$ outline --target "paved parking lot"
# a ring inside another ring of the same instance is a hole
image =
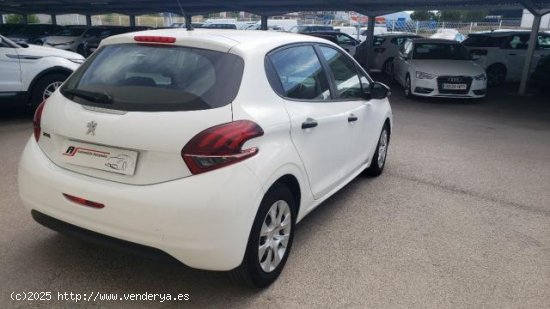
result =
[[[29,303],[11,301],[10,292],[41,291],[87,293],[189,293],[190,301],[186,303],[171,303],[100,302],[105,306],[114,307],[159,306],[255,307],[264,306],[276,308],[311,307],[384,307],[541,308],[550,308],[550,103],[548,98],[515,96],[506,88],[491,90],[492,98],[479,102],[443,100],[405,100],[397,86],[392,99],[395,117],[395,124],[386,172],[378,179],[358,178],[312,213],[298,227],[292,253],[280,279],[266,291],[256,291],[234,285],[223,273],[205,272],[165,265],[73,240],[46,229],[33,222],[19,202],[16,183],[17,161],[31,130],[31,120],[20,113],[1,110],[0,123],[0,307],[23,307]],[[52,306],[46,302],[32,302],[37,306]],[[73,303],[65,302],[57,304],[71,308]]]

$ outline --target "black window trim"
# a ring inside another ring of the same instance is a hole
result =
[[[264,69],[269,83],[275,93],[280,97],[286,100],[290,101],[306,103],[332,103],[356,101],[368,101],[368,97],[354,99],[344,98],[344,99],[336,97],[337,91],[336,83],[332,71],[320,50],[320,46],[332,48],[341,53],[346,57],[351,60],[354,65],[362,87],[361,75],[365,76],[370,84],[375,82],[354,58],[340,48],[329,44],[316,42],[299,42],[297,43],[291,43],[280,46],[268,52],[265,57],[264,62]],[[324,74],[329,84],[330,95],[330,99],[324,100],[309,100],[290,98],[283,94],[283,87],[274,65],[271,60],[271,55],[277,52],[291,48],[298,47],[301,46],[311,46],[313,49],[323,69]]]

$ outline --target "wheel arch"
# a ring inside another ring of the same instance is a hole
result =
[[[276,185],[280,185],[278,184],[284,185],[289,188],[289,189],[294,197],[296,207],[295,212],[296,210],[296,215],[299,215],[302,198],[302,193],[298,179],[293,175],[291,174],[285,174],[277,179],[270,187],[270,189]]]

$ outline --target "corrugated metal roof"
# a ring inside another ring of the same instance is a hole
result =
[[[539,9],[550,8],[550,0],[178,0],[164,0],[160,1],[152,0],[0,0],[0,13],[36,13],[55,14],[74,13],[87,14],[119,13],[133,15],[162,12],[170,12],[182,14],[182,9],[187,14],[201,14],[226,11],[243,11],[263,15],[276,15],[290,12],[305,11],[355,11],[367,15],[375,13],[374,15],[405,10],[434,9],[456,8],[465,9],[487,8],[500,9],[520,8],[525,3],[532,5]]]

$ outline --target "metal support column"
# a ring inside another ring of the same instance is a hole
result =
[[[262,15],[261,18],[261,25],[260,29],[266,31],[268,30],[268,16],[266,15]]]
[[[51,24],[56,25],[57,25],[57,23],[56,14],[52,14],[50,15],[51,17]]]
[[[90,15],[86,15],[86,25],[88,26],[92,26],[92,16]]]
[[[4,18],[3,14],[0,14],[0,24],[4,24]]]
[[[376,16],[369,15],[368,18],[367,39],[366,37],[367,43],[367,48],[366,71],[370,70],[373,59],[374,45],[374,34],[375,22]]]
[[[28,24],[28,15],[26,14],[22,14],[22,23],[24,24]]]
[[[129,26],[131,27],[135,27],[136,25],[136,16],[134,15],[129,15]]]
[[[519,92],[520,95],[526,95],[527,85],[529,80],[532,64],[537,43],[538,34],[540,27],[541,20],[542,16],[537,13],[534,17],[532,28],[529,40],[527,54],[526,56],[522,74]]]

